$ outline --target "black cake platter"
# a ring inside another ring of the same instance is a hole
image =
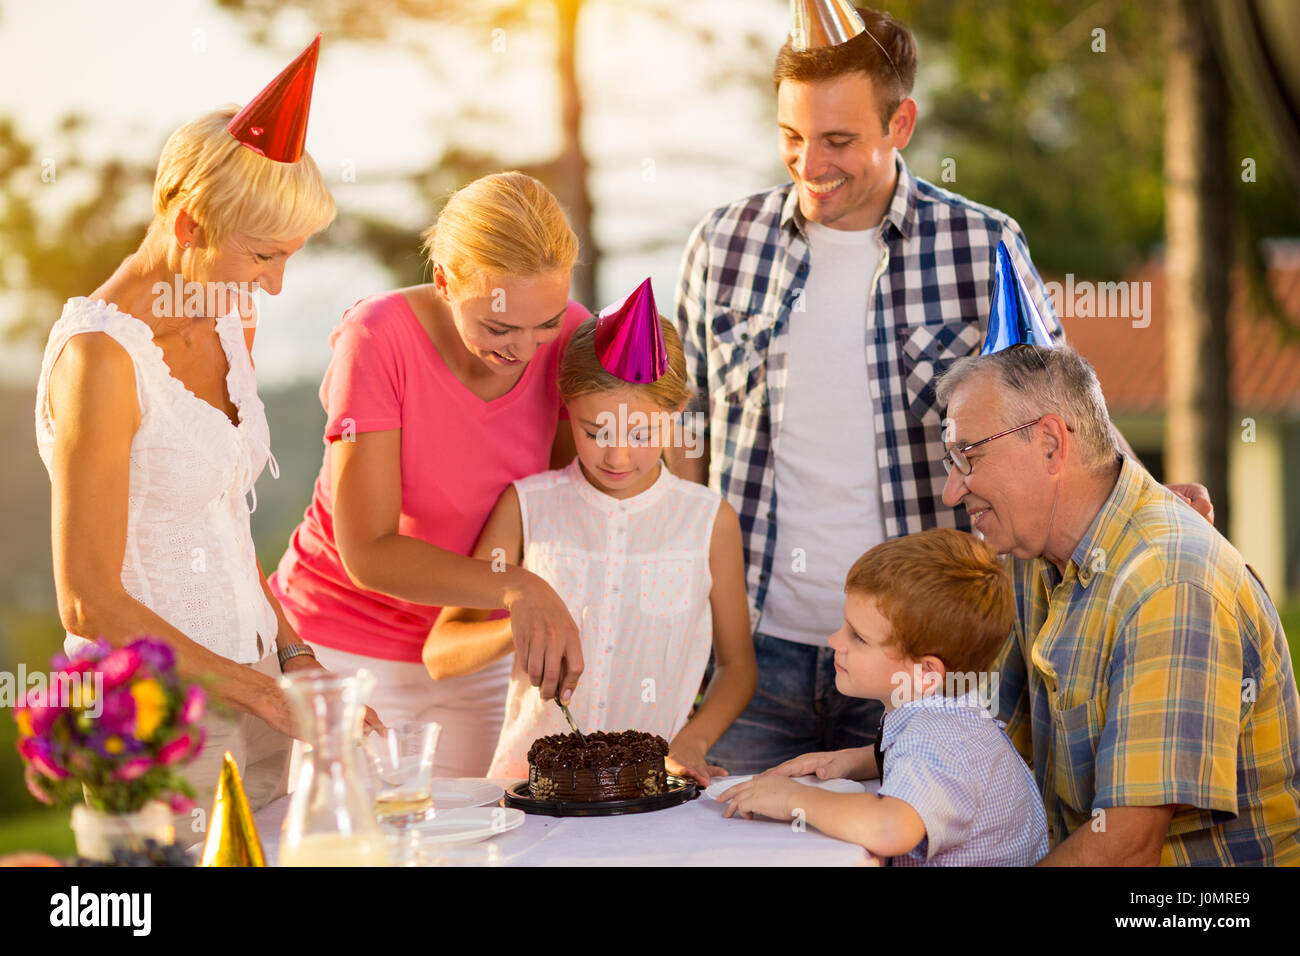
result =
[[[504,799],[505,805],[525,812],[558,817],[605,816],[647,812],[664,809],[682,804],[699,796],[696,781],[669,774],[666,778],[666,785],[662,793],[640,797],[603,801],[566,801],[537,799],[530,794],[528,780],[519,781],[506,789]]]

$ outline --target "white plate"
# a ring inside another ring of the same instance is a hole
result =
[[[791,778],[799,783],[834,792],[847,793],[864,793],[866,789],[861,783],[843,778],[821,779],[812,774]],[[730,788],[751,779],[755,776],[751,774],[720,777],[716,779],[705,789],[704,794],[714,800],[718,800],[721,793]]]
[[[490,838],[522,826],[525,820],[524,811],[513,808],[482,807],[442,811],[437,809],[433,819],[411,824],[407,831],[417,833],[421,844],[436,843],[470,843]]]
[[[435,778],[433,782],[433,802],[436,811],[493,806],[501,799],[504,793],[502,788],[475,778],[453,778],[439,779]]]

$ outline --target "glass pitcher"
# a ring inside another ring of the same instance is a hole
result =
[[[388,862],[383,837],[358,759],[365,702],[376,681],[365,669],[350,677],[317,670],[303,670],[286,676],[279,681],[287,696],[307,746],[282,830],[278,861],[280,866],[385,866]]]

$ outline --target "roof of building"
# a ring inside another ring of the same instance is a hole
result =
[[[1127,289],[1071,278],[1045,277],[1070,343],[1094,365],[1112,415],[1161,415],[1165,409],[1166,301],[1163,256],[1156,255],[1127,280]],[[1297,331],[1288,337],[1274,318],[1253,312],[1241,271],[1233,269],[1229,309],[1231,365],[1230,382],[1235,411],[1284,417],[1300,416],[1300,239],[1266,243],[1269,281],[1276,300]]]

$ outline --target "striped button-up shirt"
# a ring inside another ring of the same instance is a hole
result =
[[[1030,761],[1043,796],[1053,847],[1081,826],[1104,825],[1104,810],[1115,807],[1177,805],[1160,857],[1164,865],[1300,864],[1300,717],[1291,658],[1277,612],[1245,560],[1211,525],[1127,458],[1111,495],[1074,551],[1063,575],[1046,559],[1012,561],[1019,621],[1000,658],[1000,715],[1019,751]]]
[[[936,526],[971,528],[964,511],[943,506],[942,417],[933,386],[937,376],[955,360],[980,350],[987,326],[991,270],[998,241],[1004,239],[1052,335],[1064,339],[1050,300],[1031,262],[1019,225],[1003,214],[913,177],[899,156],[896,191],[877,233],[880,255],[862,322],[863,346],[868,365],[885,533],[890,538]],[[675,312],[697,410],[708,417],[710,484],[736,508],[742,528],[752,623],[757,624],[770,582],[776,536],[775,451],[781,434],[789,325],[803,314],[803,289],[813,262],[795,187],[789,183],[713,210],[693,231],[684,256]],[[827,408],[828,416],[853,415],[854,409]]]

